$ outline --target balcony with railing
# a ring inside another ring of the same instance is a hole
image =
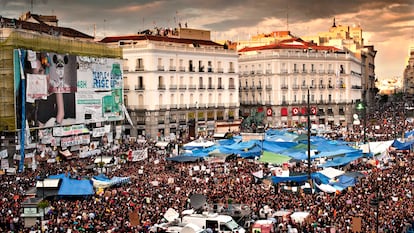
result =
[[[164,71],[164,66],[158,65],[157,68],[158,71]]]
[[[220,85],[216,88],[219,90],[223,90],[225,88],[221,85]]]
[[[201,90],[205,89],[205,86],[204,85],[200,85],[199,84],[198,89]]]
[[[266,74],[271,74],[272,73],[271,69],[266,69]]]
[[[124,83],[124,91],[129,91],[130,90],[130,86],[129,85],[125,85]]]
[[[288,85],[286,84],[281,84],[281,89],[283,90],[287,90],[288,89]]]
[[[235,69],[233,68],[229,68],[228,73],[235,73]]]
[[[196,89],[196,85],[188,85],[188,89],[191,90],[195,90]]]
[[[166,90],[166,85],[164,84],[159,84],[158,86],[158,90]]]
[[[308,89],[308,85],[301,85],[301,89],[303,90]]]
[[[123,70],[124,72],[128,72],[129,70],[129,66],[125,65],[123,65]]]
[[[268,84],[267,86],[266,84],[266,90],[272,90],[272,85]]]
[[[318,70],[319,75],[320,74],[324,74],[325,72],[325,71],[321,69],[322,70]]]
[[[328,70],[328,74],[334,74],[334,70]]]
[[[142,85],[135,85],[134,89],[137,91],[141,91],[145,90],[145,87]]]
[[[169,85],[169,90],[177,90],[177,85]]]
[[[212,73],[210,72],[214,72],[214,69],[212,67],[208,67],[207,70],[207,72]]]
[[[334,85],[330,84],[326,87],[328,87],[328,89],[333,89],[334,87]]]
[[[186,90],[187,88],[187,86],[185,85],[179,85],[179,90]]]
[[[208,89],[210,90],[214,90],[215,88],[215,86],[213,85],[208,85]]]
[[[169,71],[176,71],[176,66],[169,66]]]
[[[295,90],[301,89],[299,88],[301,87],[297,84],[293,84],[295,85],[292,85],[292,89]]]
[[[236,89],[236,86],[234,85],[229,85],[229,89],[233,89],[232,90]]]
[[[310,85],[309,88],[311,89],[315,89],[316,87],[316,85]]]
[[[260,84],[258,87],[257,85],[257,90],[262,90],[262,86]]]
[[[179,69],[180,72],[185,72],[186,70],[184,66],[180,66]]]
[[[281,69],[281,74],[287,74],[288,72],[288,70],[286,69]]]
[[[135,71],[144,71],[144,66],[136,66],[135,69]]]
[[[303,74],[305,74],[309,72],[305,69],[304,69],[300,72]]]
[[[299,70],[295,69],[294,68],[293,73],[297,73],[295,74],[299,73]]]
[[[223,68],[217,68],[217,73],[223,73],[223,71],[224,73]]]

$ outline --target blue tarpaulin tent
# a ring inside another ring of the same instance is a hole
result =
[[[94,195],[94,191],[93,186],[91,180],[85,180],[71,179],[70,174],[66,176],[65,174],[59,174],[57,175],[52,175],[47,178],[56,179],[60,179],[62,180],[58,193],[58,195],[63,196],[83,196]]]
[[[319,167],[334,167],[343,166],[348,164],[353,161],[362,157],[364,157],[363,156],[362,152],[358,152],[360,151],[357,152],[349,153],[344,156],[340,157],[336,157],[331,160],[326,162],[326,163],[319,165]]]
[[[201,159],[201,157],[195,156],[179,155],[181,156],[169,157],[165,159],[168,160],[178,162],[194,162],[200,159]]]
[[[392,147],[394,147],[399,150],[410,150],[413,146],[414,140],[407,142],[401,142],[397,140],[394,140],[393,145],[392,143]]]

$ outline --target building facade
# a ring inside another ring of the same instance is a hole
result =
[[[414,95],[414,47],[411,47],[409,53],[408,63],[404,71],[403,82],[403,89],[406,94],[411,98],[409,99],[413,99]]]
[[[311,115],[312,123],[321,127],[342,125],[347,126],[352,123],[352,116],[355,112],[355,103],[362,99],[362,70],[361,61],[352,52],[340,50],[332,46],[319,46],[313,43],[306,42],[298,38],[292,38],[275,44],[246,48],[239,50],[240,92],[241,114],[245,119],[253,112],[265,112],[264,124],[273,127],[299,126],[307,123],[308,110]],[[308,109],[308,96],[309,100],[310,109]]]
[[[375,57],[377,52],[373,45],[365,45],[363,35],[363,29],[358,25],[354,25],[350,26],[337,24],[334,18],[333,22],[328,31],[319,33],[315,36],[305,36],[301,38],[306,41],[313,42],[322,46],[333,46],[342,50],[347,50],[351,52],[359,59],[361,59],[363,67],[362,71],[362,76],[363,100],[368,107],[375,104],[375,97],[378,93],[379,89],[375,87],[376,83],[375,64]]]
[[[226,49],[221,45],[211,41],[208,31],[183,28],[179,28],[172,31],[156,31],[138,35],[110,37],[104,38],[102,42],[121,47],[123,52],[124,62],[125,103],[131,118],[131,124],[126,124],[126,133],[132,136],[144,136],[148,138],[177,137],[196,137],[200,135],[209,135],[219,132],[230,130],[238,130],[239,109],[238,86],[238,56],[236,51]]]

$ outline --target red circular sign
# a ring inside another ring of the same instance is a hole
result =
[[[272,108],[267,108],[266,112],[267,116],[272,116]]]
[[[314,115],[316,115],[317,109],[316,111],[316,107],[312,107],[311,109],[311,113]]]
[[[292,111],[293,115],[297,115],[299,113],[299,109],[297,108],[293,108]]]

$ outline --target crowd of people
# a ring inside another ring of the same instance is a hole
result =
[[[413,196],[414,186],[413,151],[390,151],[388,159],[381,162],[380,167],[361,159],[346,166],[346,171],[363,171],[366,175],[359,178],[355,186],[339,193],[329,194],[321,192],[310,193],[299,190],[298,192],[285,192],[280,185],[273,185],[256,178],[251,174],[261,170],[267,177],[272,175],[270,166],[253,159],[244,159],[238,158],[221,163],[212,163],[203,161],[180,163],[167,160],[168,154],[159,153],[161,149],[156,147],[153,142],[132,142],[124,140],[116,150],[104,152],[119,158],[117,163],[111,170],[106,172],[107,177],[131,177],[129,182],[109,188],[92,196],[84,197],[47,197],[50,207],[44,216],[45,232],[149,232],[151,227],[164,221],[164,213],[171,207],[179,213],[191,208],[190,197],[194,194],[206,195],[207,203],[216,203],[228,207],[230,203],[246,204],[251,211],[249,218],[254,218],[261,215],[262,207],[267,206],[273,210],[304,211],[310,213],[308,218],[301,223],[288,218],[278,223],[277,232],[286,232],[294,227],[299,232],[333,232],[355,232],[355,219],[361,219],[361,232],[374,232],[377,228],[384,232],[406,232],[414,226],[414,205]],[[100,173],[100,169],[88,169],[95,162],[93,158],[66,160],[55,163],[40,162],[36,170],[28,169],[15,175],[0,175],[0,202],[1,206],[0,225],[0,232],[40,232],[42,222],[30,227],[24,227],[24,220],[21,216],[23,202],[29,189],[35,186],[38,175],[51,175],[65,173],[79,179],[88,179]],[[412,125],[401,120],[399,116],[379,109],[372,118],[382,122],[400,122],[396,130],[411,129]],[[130,150],[138,149],[148,148],[148,158],[135,162],[129,161],[124,155]],[[375,132],[376,128],[369,125],[367,133],[375,138],[375,134],[392,135],[393,126],[381,128],[382,132]],[[296,173],[307,173],[308,166],[302,162],[291,163],[290,169]],[[138,213],[137,219],[132,220],[132,213]],[[378,200],[379,205],[373,205],[373,200]],[[395,117],[397,121],[389,121]],[[314,171],[319,169],[313,166]]]

